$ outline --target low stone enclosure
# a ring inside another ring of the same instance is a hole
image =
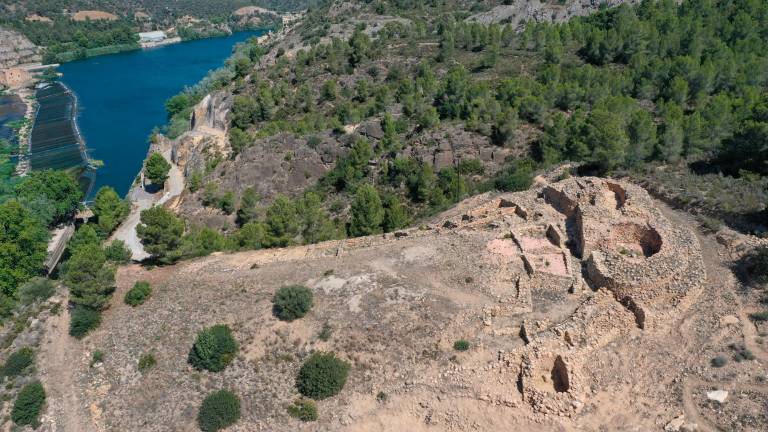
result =
[[[587,392],[583,372],[585,367],[582,363],[589,353],[635,328],[645,332],[664,324],[670,315],[678,313],[692,301],[706,276],[697,239],[689,229],[672,225],[655,206],[648,194],[640,187],[622,182],[597,178],[574,178],[540,186],[531,191],[505,195],[470,210],[461,216],[446,219],[441,226],[457,230],[486,230],[503,231],[503,235],[486,243],[488,251],[502,259],[510,266],[514,281],[511,298],[505,301],[503,310],[494,311],[495,315],[531,312],[534,307],[531,292],[592,293],[568,318],[553,324],[524,319],[520,333],[527,345],[499,354],[501,368],[512,374],[519,374],[517,382],[524,399],[538,412],[572,416],[579,408]],[[497,394],[497,402],[508,400],[508,395]]]
[[[583,363],[591,352],[632,331],[647,332],[664,325],[673,314],[678,314],[692,302],[706,277],[698,241],[693,232],[685,227],[672,225],[655,206],[647,192],[640,187],[620,181],[589,177],[580,177],[534,186],[531,190],[492,197],[480,196],[466,201],[429,225],[389,234],[328,242],[310,246],[260,252],[258,263],[349,256],[361,249],[386,248],[395,241],[422,242],[456,236],[471,245],[485,244],[480,267],[493,268],[497,272],[482,283],[498,299],[500,304],[484,308],[486,330],[497,336],[520,336],[525,343],[499,352],[497,370],[470,373],[462,379],[491,402],[510,405],[519,393],[535,412],[572,416],[579,410],[588,394]],[[564,296],[574,309],[562,318],[529,319],[535,308],[534,292],[539,296]],[[502,316],[522,318],[520,328],[495,328],[495,319]],[[517,387],[489,388],[486,383],[497,379],[499,373],[509,375]]]
[[[499,297],[499,306],[486,308],[487,322],[498,316],[522,316],[520,329],[492,329],[495,335],[519,334],[526,344],[499,354],[499,366],[504,374],[514,374],[518,387],[524,399],[537,412],[573,415],[586,395],[583,360],[590,353],[634,329],[652,331],[689,305],[706,277],[698,241],[691,230],[671,224],[660,212],[644,189],[626,182],[590,177],[579,177],[548,184],[537,184],[529,191],[501,195],[491,199],[485,196],[470,199],[430,225],[380,236],[373,236],[323,243],[306,247],[263,251],[263,263],[349,255],[360,249],[384,247],[400,239],[416,240],[421,237],[457,235],[469,242],[485,241],[486,257],[498,271],[488,282]],[[534,292],[573,296],[576,306],[573,312],[559,322],[525,319],[534,309]],[[483,378],[472,376],[465,381],[476,383],[478,393],[487,393]],[[513,395],[498,393],[496,403],[508,402]]]

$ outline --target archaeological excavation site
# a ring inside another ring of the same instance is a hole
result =
[[[476,196],[418,227],[387,234],[294,247],[213,256],[157,269],[130,266],[119,269],[117,296],[142,279],[157,287],[152,298],[138,309],[122,304],[108,310],[108,319],[84,343],[84,352],[99,350],[109,354],[94,367],[83,359],[76,375],[84,413],[105,430],[194,430],[196,409],[204,395],[219,388],[238,389],[244,417],[227,431],[488,431],[492,430],[595,431],[652,430],[765,430],[768,394],[755,378],[763,373],[759,361],[731,362],[723,369],[710,367],[712,357],[730,354],[743,340],[745,319],[730,291],[736,284],[723,263],[728,243],[697,235],[684,216],[650,197],[644,189],[628,182],[590,177],[538,179],[534,187],[524,192]],[[331,352],[351,365],[347,384],[336,397],[317,401],[319,420],[307,424],[289,416],[285,408],[297,399],[296,370],[314,352]],[[192,369],[186,356],[198,330],[220,322],[230,327],[240,350],[226,370],[218,374]],[[315,295],[311,311],[301,319],[282,321],[273,316],[272,296],[281,286],[303,284]],[[148,372],[139,370],[136,361],[144,353],[152,353],[157,364]],[[722,404],[706,396],[721,391],[731,395]],[[752,423],[734,423],[733,418],[750,418]],[[754,354],[764,355],[760,347],[752,346]]]

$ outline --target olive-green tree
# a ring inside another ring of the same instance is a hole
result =
[[[160,153],[154,153],[146,160],[144,168],[146,177],[154,184],[159,185],[163,185],[168,178],[171,166],[165,158]]]
[[[130,205],[126,201],[121,199],[117,193],[112,187],[104,186],[97,193],[94,199],[93,210],[98,228],[102,236],[107,236],[117,227],[128,214],[130,210]]]
[[[376,189],[370,184],[364,184],[358,188],[353,202],[351,208],[351,220],[349,228],[350,235],[355,236],[364,236],[382,232],[382,223],[384,220],[384,209],[379,195]]]
[[[177,217],[168,210],[161,206],[154,206],[156,207],[142,211],[140,217],[141,224],[136,228],[137,234],[147,252],[157,259],[164,263],[172,262],[179,258],[179,254],[178,250],[182,243],[182,237],[184,233],[185,227],[184,221]]]

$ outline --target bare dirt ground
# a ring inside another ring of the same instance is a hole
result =
[[[73,16],[74,21],[99,20],[104,20],[113,21],[119,18],[115,15],[109,12],[94,10],[86,10],[82,11],[77,11]]]
[[[755,355],[758,372],[754,375],[758,382],[753,384],[744,381],[744,372],[740,372],[736,382],[733,371],[724,377],[716,376],[687,376],[683,378],[682,395],[685,416],[704,431],[731,430],[760,430],[767,425],[763,423],[758,427],[738,424],[727,427],[710,418],[713,407],[710,403],[705,409],[697,405],[702,402],[702,394],[711,389],[723,389],[731,392],[750,391],[768,395],[768,385],[764,383],[766,376],[765,364],[768,364],[768,356],[763,345],[759,341],[757,329],[746,313],[739,293],[740,285],[731,270],[731,257],[727,249],[717,242],[713,235],[705,235],[697,231],[708,276],[705,291],[705,301],[688,313],[685,320],[716,311],[720,312],[721,329],[712,333],[702,345],[722,348],[735,341],[741,341],[747,349]],[[697,221],[687,213],[673,210],[661,203],[657,203],[665,216],[677,223],[696,227]],[[727,315],[726,311],[733,311],[733,315]],[[764,405],[763,410],[768,407]]]
[[[228,431],[477,431],[496,430],[549,431],[635,431],[639,430],[762,431],[768,427],[768,393],[765,351],[760,334],[744,314],[729,251],[711,235],[696,234],[703,263],[702,284],[683,297],[670,297],[642,329],[632,324],[636,318],[604,291],[584,287],[569,294],[546,284],[532,286],[530,308],[521,303],[525,287],[509,291],[525,270],[505,245],[510,228],[517,235],[547,219],[555,216],[533,192],[508,198],[526,205],[528,222],[518,222],[516,207],[499,208],[486,219],[476,205],[496,198],[487,195],[469,200],[431,224],[431,230],[409,230],[406,237],[373,237],[302,247],[213,256],[162,268],[144,269],[136,265],[120,268],[117,293],[100,329],[80,343],[67,336],[64,321],[53,326],[42,357],[47,377],[62,376],[61,380],[46,379],[51,396],[51,417],[61,417],[59,431],[89,431],[88,416],[99,431],[161,431],[194,430],[197,408],[204,395],[223,387],[236,391],[243,402],[243,419]],[[314,350],[334,351],[353,365],[349,381],[340,396],[319,402],[320,421],[306,424],[289,417],[284,407],[298,396],[293,383],[302,361]],[[197,330],[218,323],[230,324],[241,347],[237,359],[222,373],[197,372],[185,362]],[[314,308],[305,318],[288,324],[271,316],[271,296],[279,285],[303,283],[315,292]],[[556,368],[536,369],[552,350],[564,356],[571,388],[564,392],[551,390]],[[124,293],[137,280],[148,280],[155,289],[151,300],[136,309],[121,303]],[[654,203],[673,226],[696,227],[692,217]],[[152,351],[158,365],[143,374],[136,369],[139,356]],[[557,285],[562,272],[541,267],[537,275]],[[105,362],[91,369],[87,360],[96,348],[105,352]],[[723,404],[707,399],[707,391],[729,391]],[[457,339],[467,339],[473,347],[459,354],[451,348]],[[755,360],[735,361],[743,347],[755,354]],[[328,342],[317,338],[325,324],[332,328]],[[728,363],[717,369],[710,364],[715,356],[724,356]],[[583,343],[572,325],[573,321],[587,329]],[[541,250],[543,242],[527,239],[520,243]],[[580,261],[573,256],[565,262],[569,273]],[[520,337],[521,326],[526,329],[530,343]],[[609,195],[611,207],[621,204]],[[607,318],[608,328],[595,324]],[[533,376],[523,373],[532,364]],[[586,313],[587,320],[573,320]]]
[[[54,432],[67,432],[71,431],[86,432],[96,431],[82,395],[82,389],[77,384],[75,373],[82,365],[85,354],[81,343],[68,335],[70,314],[67,308],[62,308],[61,314],[52,316],[47,320],[45,336],[41,345],[38,360],[40,376],[45,386],[47,393],[48,406],[46,414],[42,420],[43,430]]]

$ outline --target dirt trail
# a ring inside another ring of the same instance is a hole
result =
[[[729,293],[736,304],[745,347],[754,353],[760,361],[768,360],[766,353],[756,342],[757,333],[755,327],[745,312],[737,290],[737,282],[721,253],[722,249],[712,237],[704,236],[699,230],[693,229],[701,245],[702,255],[707,272],[707,283],[704,289],[712,292]],[[682,394],[683,406],[687,423],[696,423],[701,431],[718,431],[723,430],[700,414],[693,393],[704,387],[708,387],[733,390],[735,383],[726,381],[707,381],[691,376],[683,379]],[[674,210],[657,200],[657,205],[664,215],[676,224],[694,227],[698,225],[697,221],[689,214]],[[741,383],[736,386],[741,390],[749,390],[768,393],[768,386],[750,385]],[[712,334],[705,344],[710,344],[723,337],[723,331]],[[695,311],[689,311],[687,315],[693,315]]]
[[[45,336],[41,345],[38,364],[41,378],[46,388],[48,405],[47,414],[43,420],[44,430],[59,432],[96,432],[98,428],[92,423],[90,415],[83,406],[83,399],[74,375],[77,365],[83,361],[81,343],[68,335],[70,314],[66,307],[62,307],[61,313],[57,316],[52,316],[47,320]],[[61,305],[68,304],[66,298]]]

